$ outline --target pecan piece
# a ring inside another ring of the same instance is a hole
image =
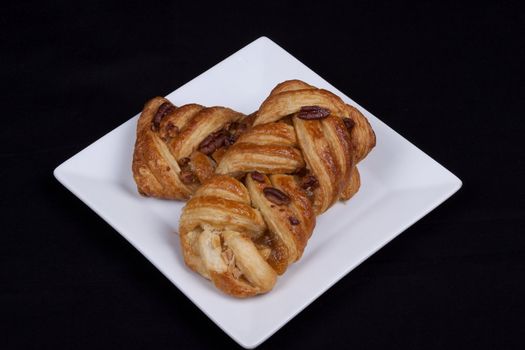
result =
[[[330,111],[329,109],[318,106],[302,106],[297,116],[298,118],[306,120],[316,120],[325,118],[329,116],[330,115]]]
[[[229,127],[228,126],[228,131],[237,138],[248,129],[248,124],[244,121],[242,122],[235,122],[231,123]]]
[[[171,137],[176,137],[179,132],[180,131],[178,127],[172,123],[170,122],[169,122],[166,127],[166,131],[168,136]]]
[[[188,185],[197,182],[198,179],[193,172],[192,169],[190,162],[190,158],[186,157],[179,159],[178,164],[179,164],[181,169],[180,174],[180,178],[183,183]]]
[[[176,137],[180,131],[178,127],[171,122],[170,122],[166,124],[164,128],[160,128],[159,131],[160,137],[164,142],[168,143],[170,139]]]
[[[186,157],[182,158],[178,161],[178,162],[181,168],[182,168],[186,167],[189,163],[190,162],[190,158]]]
[[[352,119],[348,118],[343,118],[343,121],[345,126],[350,133],[355,125],[355,123]]]
[[[263,192],[266,198],[267,199],[271,202],[277,205],[285,205],[289,204],[291,200],[289,196],[283,192],[276,188],[272,187],[267,187],[263,189]]]
[[[191,170],[182,170],[180,174],[181,181],[185,184],[189,185],[190,184],[197,182],[197,178],[196,177]]]
[[[220,130],[209,135],[200,143],[199,147],[199,151],[207,155],[209,155],[219,148],[225,145],[228,141],[228,136],[224,130]]]
[[[230,146],[234,144],[236,142],[237,138],[234,134],[231,134],[227,136],[224,142],[225,147],[226,146]]]
[[[296,218],[294,216],[290,216],[289,219],[290,224],[296,226],[294,225],[299,225],[300,221]]]
[[[252,179],[258,182],[262,183],[266,182],[263,180],[265,180],[263,174],[260,173],[256,171],[255,171],[250,174]]]
[[[232,122],[226,127],[227,133],[228,135],[227,140],[225,145],[228,146],[233,145],[237,140],[240,136],[242,134],[247,130],[248,126],[245,122]]]
[[[162,120],[166,115],[172,112],[175,108],[170,102],[163,102],[159,107],[153,118],[151,127],[152,131],[158,131]]]
[[[231,123],[227,126],[227,130],[232,133],[233,133],[238,129],[240,124],[237,122],[233,122]]]
[[[301,187],[306,190],[307,189],[312,189],[316,188],[319,184],[319,183],[315,176],[313,175],[307,175],[301,179]]]

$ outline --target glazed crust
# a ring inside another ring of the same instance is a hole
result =
[[[179,233],[185,262],[190,268],[211,280],[220,289],[226,293],[240,297],[250,296],[270,290],[275,283],[276,273],[259,253],[253,241],[262,235],[267,228],[260,212],[250,205],[250,197],[248,191],[242,183],[232,177],[222,176],[216,176],[198,189],[195,195],[184,207],[180,222]]]
[[[168,147],[161,139],[158,133],[154,132],[151,127],[155,113],[163,103],[169,102],[166,98],[158,97],[147,102],[138,121],[135,147],[133,156],[132,171],[138,190],[142,195],[168,199],[188,199],[194,189],[182,183],[179,174],[181,170],[178,164],[169,151]]]
[[[146,103],[137,123],[136,141],[133,157],[132,169],[138,192],[145,196],[149,196],[167,199],[188,200],[201,183],[209,179],[215,172],[216,162],[210,157],[198,151],[198,147],[207,136],[224,128],[243,118],[242,114],[225,107],[213,107],[207,108],[197,104],[189,104],[177,108],[166,99],[162,97],[156,97]],[[170,107],[160,120],[155,120],[160,108]],[[184,158],[189,158],[184,162],[184,170],[181,165]]]
[[[300,259],[315,226],[316,216],[322,214],[338,200],[349,200],[360,188],[360,178],[357,165],[375,145],[375,135],[367,120],[359,110],[345,103],[337,95],[298,80],[290,80],[277,85],[255,113],[247,117],[226,107],[206,107],[196,104],[175,107],[165,98],[157,97],[147,102],[137,122],[137,130],[132,169],[138,190],[142,195],[168,199],[188,200],[181,215],[179,233],[185,263],[192,269],[212,281],[217,288],[234,297],[247,297],[268,292],[274,287],[278,276],[284,273],[289,265]],[[317,115],[304,117],[312,110],[322,111]]]
[[[237,176],[244,173],[255,171],[272,174],[279,173],[292,173],[304,166],[304,161],[298,146],[295,134],[293,127],[284,123],[271,123],[269,124],[255,126],[242,135],[239,139],[222,158],[216,170],[217,174],[226,174],[232,176]]]
[[[337,96],[327,90],[319,89],[299,80],[290,80],[277,85],[260,107],[254,120],[253,127],[240,137],[236,144],[223,155],[216,169],[217,173],[238,177],[247,172],[256,171],[268,174],[293,174],[305,167],[318,183],[316,187],[311,189],[314,209],[317,215],[324,212],[338,200],[349,200],[357,191],[360,184],[357,163],[363,159],[375,145],[375,135],[364,115],[355,108],[345,103]],[[299,115],[304,106],[320,107],[329,110],[329,116],[320,119],[310,120],[302,119]],[[350,120],[351,128],[346,127]]]
[[[183,210],[179,228],[180,239],[185,262],[190,268],[212,281],[217,288],[228,294],[238,297],[246,297],[267,292],[274,287],[278,274],[283,274],[288,265],[299,259],[313,230],[315,218],[311,204],[303,190],[299,188],[292,175],[281,175],[263,176],[263,182],[253,180],[250,176],[246,177],[246,186],[235,178],[220,174],[204,184],[187,203]],[[289,195],[290,203],[286,205],[277,205],[268,200],[263,194],[266,187],[278,188]]]
[[[375,135],[365,117],[355,108],[344,103],[340,98],[328,91],[316,88],[299,80],[290,80],[277,85],[255,115],[250,115],[250,128],[240,136],[234,145],[213,156],[218,163],[214,175],[199,188],[183,209],[179,230],[185,262],[192,269],[212,281],[216,287],[225,293],[237,297],[247,297],[270,291],[276,283],[277,277],[285,272],[289,265],[300,259],[315,226],[316,216],[324,212],[338,200],[349,200],[360,188],[360,176],[356,165],[368,154],[375,144]],[[300,117],[303,107],[326,108],[330,114],[311,119]]]
[[[356,166],[369,153],[376,143],[376,137],[366,117],[356,108],[345,103],[336,95],[326,90],[316,88],[304,82],[297,80],[290,80],[278,84],[272,91],[270,95],[262,104],[254,123],[256,125],[278,120],[294,114],[293,121],[299,144],[307,166],[319,182],[319,187],[314,190],[314,209],[318,215],[328,209],[337,199],[348,200],[358,191],[360,184],[359,173]],[[313,121],[300,119],[296,116],[303,106],[313,105],[329,109],[331,114],[326,118]],[[349,131],[341,121],[346,118],[351,119],[353,126]]]

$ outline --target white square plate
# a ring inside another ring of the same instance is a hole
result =
[[[317,219],[318,223],[301,260],[290,268],[269,294],[245,300],[239,300],[220,293],[209,282],[185,267],[175,232],[183,203],[142,197],[137,192],[131,170],[137,115],[60,165],[53,173],[59,181],[112,226],[135,247],[214,322],[243,347],[252,348],[263,342],[341,278],[407,228],[444,201],[461,187],[461,181],[454,175],[266,37],[261,37],[167,96],[176,106],[192,102],[210,106],[219,105],[227,106],[247,114],[255,111],[276,84],[287,79],[301,79],[315,86],[330,90],[361,110],[369,120],[377,136],[377,146],[359,166],[363,185],[356,196],[346,204],[338,203]]]

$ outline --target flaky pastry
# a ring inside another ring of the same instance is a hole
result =
[[[156,97],[146,103],[137,124],[136,140],[133,158],[132,171],[138,190],[142,195],[168,199],[188,200],[201,184],[213,175],[217,163],[227,147],[233,144],[245,126],[241,121],[245,115],[228,108],[222,107],[206,107],[196,104],[189,104],[177,107],[165,98]]]
[[[267,292],[273,288],[277,277],[285,272],[288,266],[300,258],[313,231],[316,215],[322,214],[339,199],[348,200],[358,191],[360,184],[359,173],[356,166],[375,146],[375,135],[366,118],[355,108],[346,104],[337,96],[327,90],[319,89],[298,80],[290,80],[277,85],[250,121],[251,126],[222,154],[215,171],[216,175],[203,184],[185,206],[181,215],[179,231],[185,262],[192,269],[213,282],[216,287],[228,294],[238,297],[245,297]]]

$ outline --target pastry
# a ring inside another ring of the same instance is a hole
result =
[[[135,147],[133,157],[132,171],[138,190],[142,195],[168,199],[188,200],[199,186],[214,174],[216,164],[227,147],[232,145],[246,126],[243,122],[244,115],[231,109],[223,107],[206,107],[196,104],[189,104],[178,107],[174,106],[169,100],[161,97],[156,97],[146,103],[138,121]]]
[[[328,91],[316,88],[298,80],[290,80],[276,86],[254,116],[252,125],[222,154],[215,171],[215,175],[199,188],[185,206],[180,219],[179,234],[185,262],[190,268],[211,280],[218,289],[236,297],[246,297],[267,292],[272,289],[278,276],[284,273],[289,265],[300,258],[314,229],[316,217],[324,212],[339,199],[347,200],[356,193],[360,185],[357,163],[365,157],[375,145],[375,135],[365,117],[356,109],[344,103],[340,98]]]

